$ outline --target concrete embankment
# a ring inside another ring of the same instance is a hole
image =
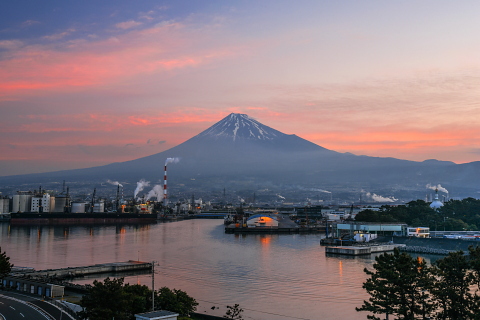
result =
[[[362,255],[366,255],[374,253],[383,252],[393,251],[395,247],[404,246],[402,245],[377,245],[373,246],[345,246],[325,247],[325,254],[334,254],[351,255],[355,256]]]
[[[100,264],[93,265],[89,266],[79,267],[72,267],[56,269],[51,269],[27,272],[21,272],[31,276],[44,277],[48,277],[63,278],[84,276],[86,275],[93,274],[110,273],[125,272],[141,270],[151,270],[152,264],[148,262],[143,262],[130,260],[126,262],[119,262]]]
[[[477,247],[475,246],[480,246],[480,241],[476,240],[448,239],[450,238],[428,238],[406,237],[380,237],[376,240],[398,244],[402,244],[406,246],[400,248],[400,250],[408,252],[429,254],[446,255],[450,252],[461,251],[467,253],[470,246]]]
[[[394,244],[405,244],[407,247],[416,248],[419,250],[420,247],[428,249],[431,251],[445,252],[456,251],[463,250],[461,251],[468,252],[468,247],[472,246],[475,247],[480,245],[480,241],[442,238],[428,238],[406,237],[385,237],[381,239],[377,239],[380,241],[391,242],[393,241]],[[422,253],[431,253],[426,251],[425,251]],[[439,253],[444,254],[446,253]]]

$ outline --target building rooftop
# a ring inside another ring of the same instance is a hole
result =
[[[148,312],[139,314],[135,314],[136,319],[147,320],[154,320],[168,318],[176,316],[180,316],[178,315],[180,314],[165,310],[158,310],[156,311]]]

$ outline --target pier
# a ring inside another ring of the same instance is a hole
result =
[[[21,270],[20,272],[12,273],[12,275],[27,275],[31,277],[51,277],[59,279],[81,277],[86,275],[108,273],[127,272],[143,270],[152,270],[152,263],[130,260],[126,262],[117,262],[78,267],[71,267],[56,269],[38,270],[40,271],[30,270]]]
[[[401,245],[390,244],[388,245],[366,246],[345,246],[325,247],[325,254],[333,254],[350,255],[355,256],[362,255],[366,255],[374,253],[383,252],[393,251],[396,247],[400,247]]]

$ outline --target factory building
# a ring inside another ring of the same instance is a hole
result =
[[[42,194],[31,197],[31,212],[35,212],[39,213],[46,212],[52,212],[52,210],[55,206],[55,197],[47,193]]]

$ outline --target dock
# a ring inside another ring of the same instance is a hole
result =
[[[252,228],[246,227],[237,227],[234,225],[230,225],[225,227],[225,233],[235,234],[239,233],[240,234],[281,234],[304,233],[322,233],[326,231],[324,227],[278,227],[277,228],[263,227]]]
[[[50,277],[60,279],[82,277],[86,275],[108,273],[129,272],[143,270],[151,270],[153,265],[149,262],[145,262],[131,260],[124,262],[117,262],[78,267],[70,267],[57,269],[37,270],[39,271],[31,270],[22,270],[11,274],[20,274],[27,275],[31,277]]]
[[[325,254],[331,254],[348,255],[352,256],[367,255],[374,253],[385,252],[393,251],[396,247],[400,247],[402,245],[394,244],[386,244],[388,245],[365,246],[329,246],[325,248]]]
[[[255,226],[244,224],[243,226],[240,222],[228,224],[225,228],[225,233],[232,234],[281,234],[304,233],[321,233],[325,232],[325,225],[299,225],[291,220],[287,217],[282,215],[278,215],[278,226]]]

